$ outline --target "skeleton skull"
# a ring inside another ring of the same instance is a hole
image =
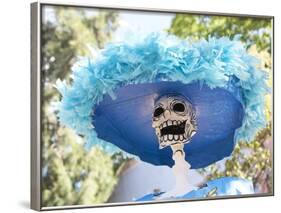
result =
[[[191,103],[187,101],[185,97],[178,95],[165,95],[156,101],[155,104],[153,116],[152,126],[155,130],[156,134],[158,138],[159,146],[161,148],[175,144],[183,143],[188,143],[197,130],[196,117],[195,112],[193,108]]]

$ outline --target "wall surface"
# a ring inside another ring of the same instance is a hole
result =
[[[0,95],[1,99],[0,110],[1,139],[0,158],[0,212],[32,212],[29,208],[30,172],[30,4],[31,0],[7,0],[1,2],[0,13],[0,60],[1,64],[0,71]],[[275,130],[279,129],[280,114],[279,110],[281,106],[279,91],[281,91],[281,86],[278,81],[281,77],[279,70],[281,67],[280,56],[280,18],[281,18],[279,1],[275,0],[270,0],[264,1],[258,0],[254,1],[250,0],[176,0],[136,0],[132,1],[128,0],[97,0],[93,1],[89,0],[72,0],[73,3],[77,2],[91,4],[91,2],[96,4],[146,7],[153,8],[178,9],[219,12],[252,14],[271,15],[275,15],[275,78],[277,84],[275,86],[275,112]],[[208,212],[225,212],[229,213],[236,212],[263,212],[272,210],[280,206],[281,199],[280,190],[280,167],[278,167],[281,161],[280,154],[280,145],[281,131],[275,131],[275,163],[277,166],[275,168],[275,197],[252,198],[196,202],[174,203],[164,204],[101,208],[97,209],[70,210],[65,212],[110,212],[114,211],[116,213],[129,211],[138,212]]]
[[[173,172],[171,168],[167,166],[156,166],[136,159],[134,165],[124,171],[121,176],[118,184],[114,192],[108,202],[131,202],[131,201],[142,197],[147,194],[154,192],[155,190],[163,192],[167,192],[173,188],[175,183],[175,178]],[[190,170],[188,174],[188,179],[192,185],[196,186],[203,182],[204,178],[195,170]],[[135,184],[140,183],[142,184]]]

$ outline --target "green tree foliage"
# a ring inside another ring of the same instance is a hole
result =
[[[272,153],[270,145],[271,141],[271,127],[270,125],[258,133],[254,141],[250,143],[244,141],[240,141],[236,146],[230,158],[228,158],[222,166],[219,164],[214,164],[204,169],[202,169],[202,173],[206,175],[207,179],[211,179],[229,176],[232,177],[238,177],[246,179],[253,181],[254,185],[256,191],[261,192],[272,192]]]
[[[46,19],[46,15],[43,14],[44,19],[42,29],[42,82],[44,86],[42,97],[43,101],[42,106],[42,143],[43,149],[42,158],[42,174],[43,206],[50,206],[84,204],[90,204],[106,202],[112,192],[117,181],[117,177],[116,172],[122,162],[109,155],[97,147],[87,150],[83,146],[83,139],[75,134],[70,130],[60,126],[54,111],[53,103],[59,100],[60,96],[54,86],[58,78],[70,81],[71,67],[76,60],[78,56],[90,56],[89,45],[98,48],[103,47],[105,43],[109,41],[118,26],[118,14],[115,12],[107,11],[91,12],[84,9],[61,7],[50,8],[54,14],[53,18]]]
[[[272,88],[271,55],[271,36],[272,24],[270,19],[266,18],[235,17],[219,16],[190,15],[184,14],[177,14],[173,20],[170,28],[168,32],[184,39],[196,40],[204,38],[226,36],[233,38],[237,35],[239,35],[241,41],[245,43],[250,54],[254,55],[261,59],[261,68],[268,71],[269,77],[268,86]],[[268,123],[267,127],[259,132],[256,137],[255,140],[249,143],[242,141],[238,142],[230,158],[221,162],[216,163],[200,171],[209,179],[212,179],[225,176],[234,176],[249,179],[253,181],[256,192],[265,193],[272,191],[272,138],[271,134],[272,102],[272,94],[265,96],[266,104],[266,108],[265,112]]]
[[[53,206],[87,204],[101,203],[107,200],[111,194],[113,188],[117,181],[117,177],[113,168],[113,162],[110,156],[97,147],[95,147],[90,150],[85,150],[81,143],[77,143],[81,139],[68,129],[60,128],[56,131],[57,142],[49,146],[45,143],[43,155],[44,156],[43,179],[43,200],[44,206]],[[45,131],[49,132],[46,128]]]
[[[250,47],[253,43],[257,46],[259,51],[264,50],[270,52],[271,44],[271,20],[269,19],[252,18],[246,17],[213,16],[195,15],[178,14],[173,20],[171,27],[168,31],[169,33],[174,34],[182,38],[189,38],[197,40],[198,39],[204,38],[208,39],[209,36],[219,37],[224,36],[228,36],[233,39],[235,36],[240,35],[240,39],[244,42]]]
[[[98,15],[89,14],[84,9],[61,7],[54,7],[55,20],[49,21],[51,20],[46,19],[42,27],[42,43],[43,61],[42,72],[45,83],[54,83],[58,78],[66,80],[70,73],[71,67],[76,60],[78,56],[90,55],[89,44],[92,47],[102,48],[107,41],[108,43],[118,26],[118,15],[116,12],[104,11],[99,12]],[[49,88],[50,94],[46,91],[45,98],[52,97],[54,92],[56,92],[54,88]]]

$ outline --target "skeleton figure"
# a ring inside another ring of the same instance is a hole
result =
[[[186,193],[196,188],[189,183],[187,179],[187,174],[190,168],[190,164],[185,160],[184,144],[190,142],[190,140],[196,133],[197,129],[196,116],[195,111],[192,105],[185,97],[179,95],[171,94],[162,97],[156,101],[152,121],[152,126],[155,130],[158,140],[160,149],[169,146],[173,149],[173,159],[175,163],[173,167],[172,167],[176,182],[175,187],[170,191],[163,194],[160,198],[167,197],[175,197]]]

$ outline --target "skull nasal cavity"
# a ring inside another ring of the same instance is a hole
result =
[[[169,110],[165,110],[164,113],[164,117],[167,117],[171,115],[171,112]]]

